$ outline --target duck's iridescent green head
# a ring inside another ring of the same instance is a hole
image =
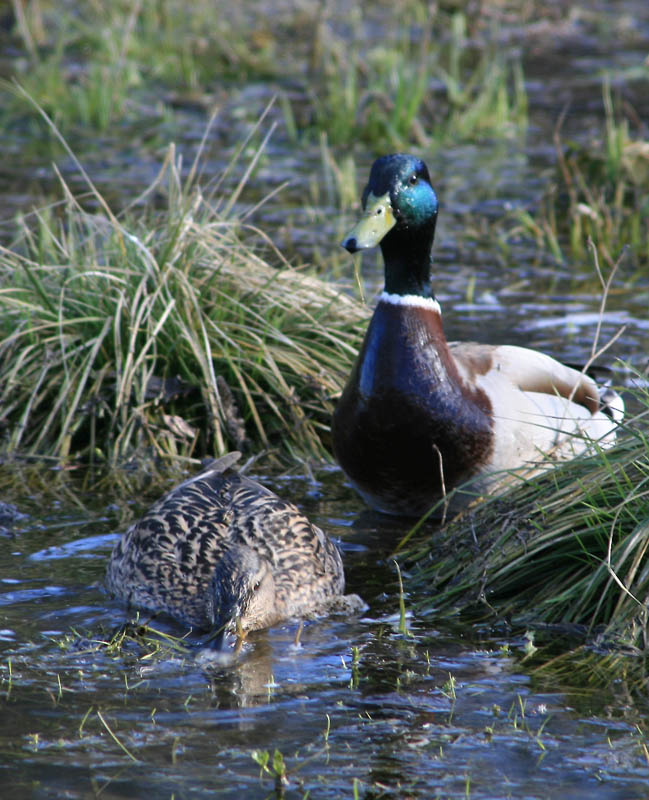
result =
[[[380,245],[384,256],[386,277],[386,292],[429,296],[430,253],[433,241],[438,210],[438,201],[425,163],[415,156],[404,154],[390,154],[377,159],[372,166],[368,183],[362,195],[363,216],[341,243],[351,253]]]
[[[428,169],[423,161],[411,155],[391,154],[377,159],[372,166],[368,183],[362,196],[363,217],[341,244],[351,253],[378,245],[387,233],[395,226],[397,230],[434,228],[438,208],[437,197],[431,185]]]

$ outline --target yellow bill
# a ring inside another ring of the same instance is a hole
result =
[[[352,229],[343,240],[341,244],[351,253],[377,246],[382,239],[396,223],[396,219],[393,213],[389,193],[376,197],[371,191],[367,197],[363,215],[359,221]]]

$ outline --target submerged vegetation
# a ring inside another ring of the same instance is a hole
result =
[[[14,153],[37,160],[33,192],[58,199],[5,223],[0,258],[0,454],[53,458],[58,462],[115,465],[147,455],[177,462],[236,449],[277,454],[282,460],[329,459],[330,413],[359,345],[367,310],[338,287],[295,266],[277,245],[280,236],[291,242],[292,222],[261,232],[253,216],[283,183],[267,187],[266,123],[257,120],[270,95],[278,98],[271,111],[280,145],[295,159],[318,163],[298,209],[314,228],[311,204],[321,206],[320,220],[357,202],[356,160],[393,149],[433,150],[488,139],[522,139],[530,125],[531,97],[521,51],[504,45],[499,25],[509,12],[507,2],[475,16],[460,3],[370,3],[340,12],[335,3],[288,3],[269,15],[263,4],[194,2],[54,4],[45,1],[15,4],[11,44],[18,55],[3,62],[0,117]],[[613,450],[565,464],[466,515],[417,545],[408,544],[405,591],[427,599],[417,610],[439,616],[479,610],[489,620],[508,616],[556,625],[578,625],[644,651],[649,580],[646,555],[649,463],[644,421],[637,418]],[[589,238],[605,264],[614,265],[624,247],[631,252],[635,281],[646,280],[649,257],[649,142],[634,112],[602,78],[601,135],[577,141],[564,132],[558,108],[555,135],[541,144],[557,156],[543,194],[531,210],[504,215],[509,237],[533,238],[539,251],[565,263],[590,260]],[[129,170],[121,168],[109,192],[85,174],[86,159],[109,160],[124,143],[160,168],[130,197]],[[173,144],[188,111],[203,120],[213,108],[220,114],[189,166]],[[202,160],[209,139],[227,166],[211,172]],[[56,193],[43,177],[42,155],[55,159]],[[318,243],[309,242],[310,257],[335,272],[334,256],[317,259]],[[649,82],[646,65],[638,80]]]

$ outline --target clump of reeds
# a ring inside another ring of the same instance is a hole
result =
[[[316,139],[325,133],[331,144],[347,146],[360,142],[376,150],[434,146],[443,141],[505,135],[523,130],[527,123],[527,100],[519,57],[505,54],[502,45],[485,24],[471,28],[471,15],[457,8],[441,8],[416,0],[403,7],[336,9],[318,2],[302,3],[299,11],[287,9],[269,15],[263,4],[244,2],[231,6],[200,0],[190,5],[172,0],[161,4],[87,4],[69,9],[52,4],[17,4],[16,45],[22,45],[24,57],[11,64],[12,77],[31,94],[67,135],[86,137],[90,131],[110,137],[117,123],[150,128],[172,119],[177,105],[208,105],[212,99],[253,80],[267,82],[273,90],[284,94],[285,123],[289,133]],[[37,129],[34,118],[10,80],[0,86],[7,89],[5,123]],[[368,43],[367,26],[376,24],[384,30],[380,43]],[[412,22],[403,26],[404,13]]]
[[[323,26],[314,51],[320,54],[321,61],[308,94],[312,124],[302,125],[303,129],[317,133],[324,131],[331,143],[348,145],[361,141],[376,151],[417,146],[430,148],[452,139],[473,139],[490,136],[506,136],[523,131],[527,124],[527,99],[520,62],[503,56],[502,49],[486,40],[479,45],[467,36],[467,16],[459,10],[451,14],[437,10],[433,19],[426,7],[419,25],[408,31],[398,24],[395,28],[401,35],[387,39],[374,49],[365,47],[360,36],[349,44],[349,28],[344,41]]]
[[[173,146],[158,177],[146,194],[165,195],[167,208],[151,212],[144,201],[118,218],[88,180],[94,212],[86,211],[61,179],[64,198],[60,205],[34,213],[35,224],[23,222],[21,239],[13,249],[0,249],[0,426],[3,451],[115,463],[144,450],[160,455],[196,456],[219,453],[230,448],[271,448],[311,457],[324,455],[333,400],[349,371],[361,335],[356,324],[366,316],[363,307],[333,287],[290,267],[264,236],[247,222],[251,209],[234,211],[261,151],[254,154],[241,182],[227,191],[221,183],[205,197],[196,183],[197,164],[183,180]]]
[[[564,143],[561,137],[561,119],[555,132],[554,140],[557,157],[556,179],[551,181],[538,213],[519,212],[518,217],[523,229],[534,234],[540,245],[549,249],[558,260],[563,260],[565,248],[573,259],[586,260],[588,256],[588,240],[594,241],[604,261],[612,265],[622,248],[626,248],[634,267],[645,270],[649,262],[649,227],[646,223],[649,213],[649,141],[632,134],[629,121],[616,110],[609,83],[605,81],[603,87],[603,100],[605,116],[602,134],[595,140],[584,144]]]
[[[108,136],[117,121],[150,125],[152,121],[161,122],[179,96],[192,94],[194,102],[203,103],[203,94],[212,91],[215,78],[242,81],[269,77],[277,73],[279,43],[271,30],[271,17],[256,3],[242,3],[219,10],[212,0],[198,0],[190,5],[173,0],[165,3],[99,4],[13,3],[16,45],[22,44],[23,52],[12,64],[12,77],[19,82],[67,135],[99,131]],[[8,90],[3,110],[7,112],[6,123],[12,126],[31,112],[11,82],[0,81],[0,87]]]
[[[446,615],[469,610],[491,619],[513,619],[524,622],[574,624],[620,636],[628,643],[647,648],[647,612],[649,601],[649,449],[644,412],[629,424],[616,447],[565,462],[542,474],[522,482],[504,496],[489,498],[445,527],[431,538],[410,546],[405,558],[410,567],[409,587],[421,598],[420,611]],[[644,407],[649,407],[649,397],[643,396]]]

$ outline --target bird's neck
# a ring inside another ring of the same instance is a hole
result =
[[[429,298],[434,296],[430,284],[431,262],[431,253],[435,228],[434,224],[426,231],[409,229],[390,232],[380,244],[385,265],[385,292],[389,294],[414,295]]]

